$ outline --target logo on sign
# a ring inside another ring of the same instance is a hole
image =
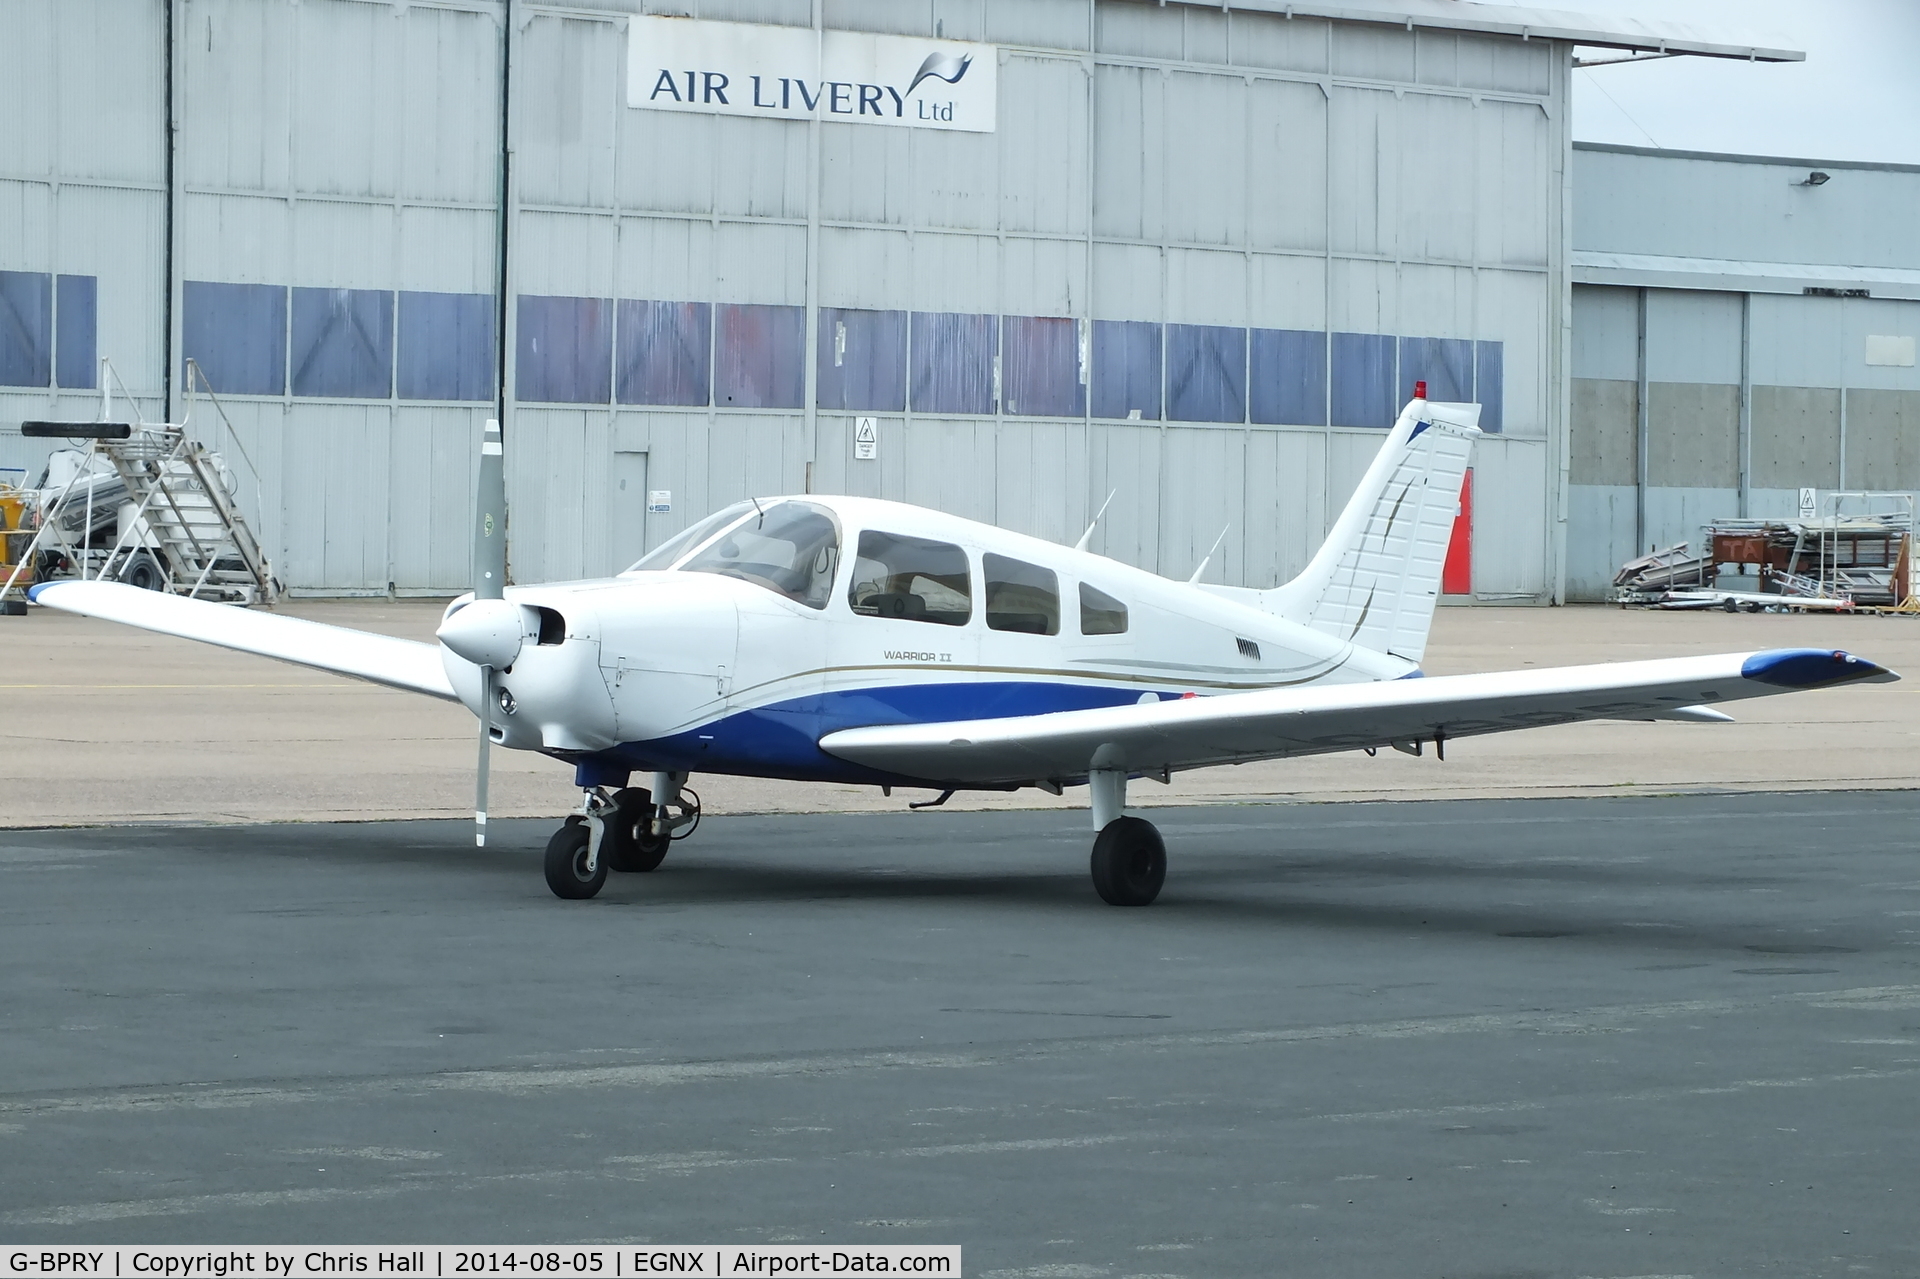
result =
[[[989,132],[995,131],[997,50],[995,46],[867,33],[644,16],[630,18],[627,100],[630,107],[795,119],[839,119],[846,122]]]

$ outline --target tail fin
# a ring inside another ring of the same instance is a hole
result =
[[[1268,610],[1366,648],[1418,662],[1423,654],[1473,439],[1478,436],[1478,404],[1431,403],[1417,398],[1408,403],[1320,550],[1296,579],[1264,594]]]

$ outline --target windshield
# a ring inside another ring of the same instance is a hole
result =
[[[713,573],[755,583],[813,609],[824,609],[830,597],[838,561],[840,542],[838,526],[827,509],[807,502],[791,501],[770,505],[759,515],[741,522],[679,566],[682,571]]]
[[[742,501],[709,516],[684,530],[647,554],[625,571],[661,571],[671,568],[675,561],[699,546],[725,526],[755,511],[752,501]]]

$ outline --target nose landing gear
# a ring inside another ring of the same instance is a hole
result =
[[[601,890],[609,870],[631,873],[652,872],[661,864],[672,841],[690,836],[700,821],[699,795],[684,787],[685,774],[653,774],[653,788],[628,787],[611,793],[603,786],[584,789],[581,811],[572,815],[549,842],[545,857],[545,876],[550,889],[562,899],[577,900],[591,898]]]

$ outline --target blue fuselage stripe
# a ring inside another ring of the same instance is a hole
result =
[[[679,771],[736,774],[795,780],[858,783],[903,783],[912,780],[861,766],[825,753],[817,744],[826,735],[846,728],[1014,717],[1134,704],[1142,700],[1138,689],[1062,683],[1001,681],[880,686],[813,694],[736,712],[666,738],[624,744],[601,754],[601,759],[640,771]]]

